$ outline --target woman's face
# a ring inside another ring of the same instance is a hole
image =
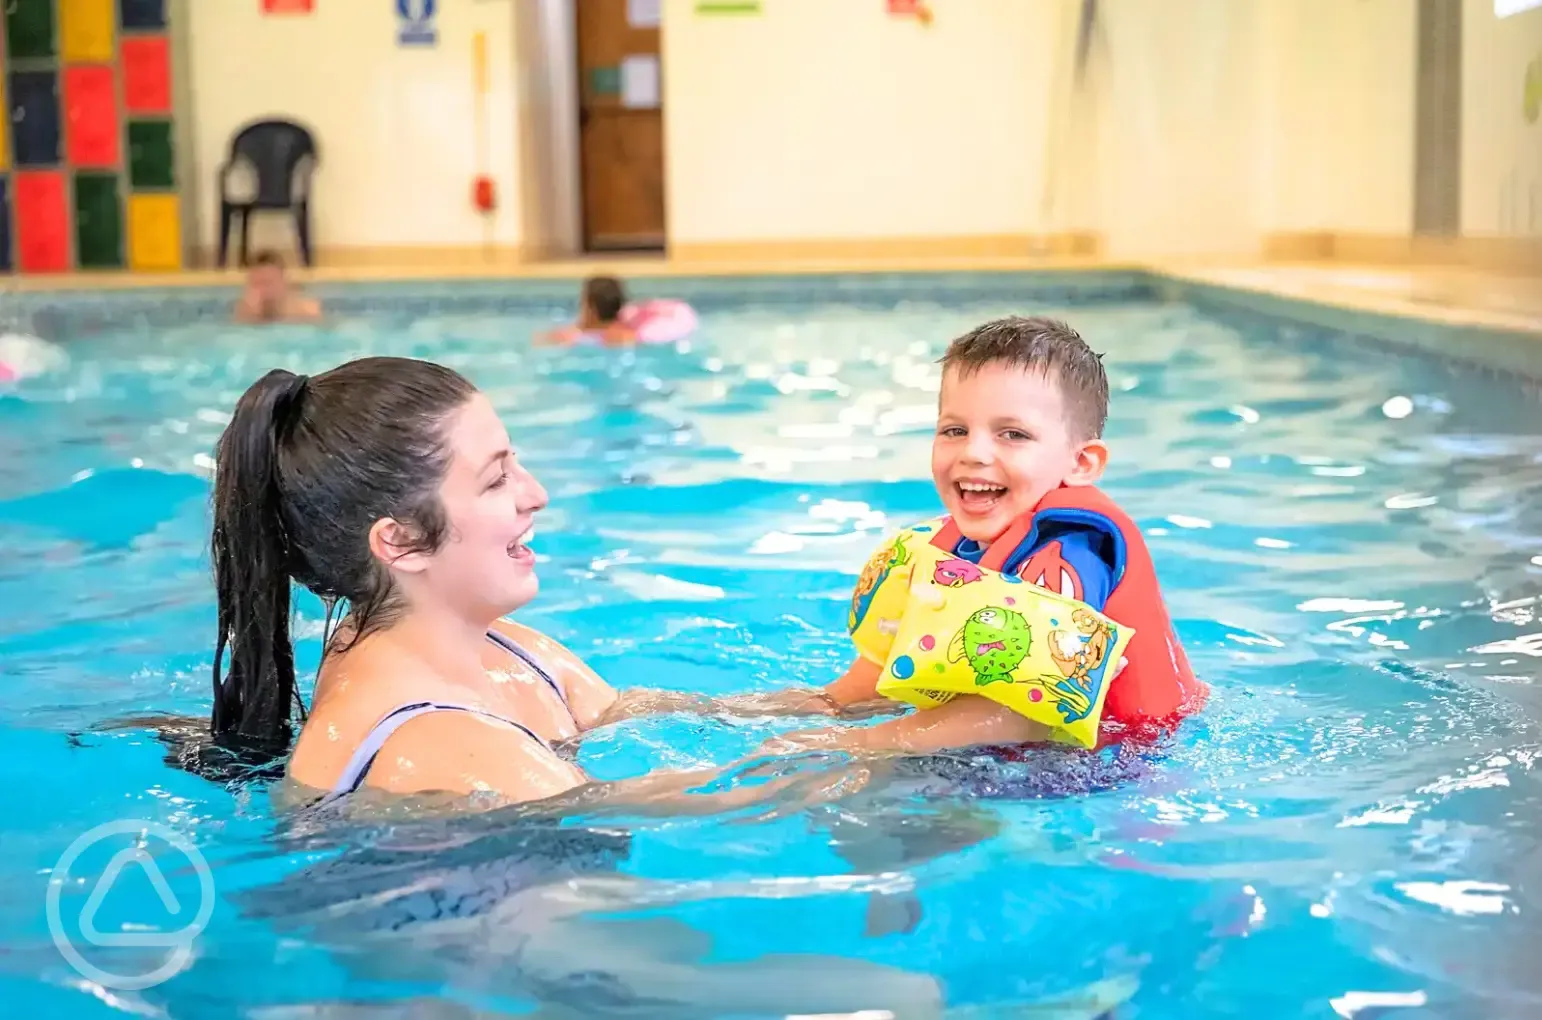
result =
[[[538,591],[534,555],[528,544],[533,535],[534,515],[547,504],[547,492],[517,461],[506,429],[486,397],[478,393],[447,421],[446,442],[452,456],[439,492],[449,526],[442,546],[424,559],[414,586],[431,597],[456,606],[460,612],[474,618],[502,616],[529,602]]]

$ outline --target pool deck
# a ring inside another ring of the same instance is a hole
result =
[[[594,273],[634,276],[798,275],[812,273],[979,272],[1124,269],[1148,271],[1177,280],[1272,295],[1345,309],[1412,318],[1454,326],[1542,335],[1542,280],[1439,266],[1375,266],[1331,262],[1230,264],[1124,261],[1080,257],[904,258],[696,261],[677,261],[657,256],[624,256],[447,267],[323,267],[293,273],[300,282],[431,281],[466,279],[576,279]],[[238,285],[240,270],[203,270],[169,274],[82,273],[63,276],[11,277],[2,285],[13,292],[107,290]]]

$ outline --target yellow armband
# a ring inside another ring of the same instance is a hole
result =
[[[853,594],[848,615],[848,630],[860,655],[880,666],[886,664],[903,613],[909,601],[911,573],[916,547],[925,545],[937,522],[933,521],[901,531],[881,545],[863,567]]]
[[[897,612],[890,607],[900,600],[881,586],[894,583],[891,575],[876,590],[899,621],[882,649],[882,660],[864,648],[863,654],[884,666],[877,693],[925,709],[939,706],[966,692],[986,697],[1054,730],[1056,740],[1088,748],[1095,746],[1108,686],[1133,632],[1078,601],[954,557],[927,542],[911,542],[905,599]]]

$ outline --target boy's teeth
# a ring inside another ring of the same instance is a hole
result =
[[[1003,487],[999,486],[988,485],[972,483],[959,483],[960,489],[967,492],[980,492],[984,493],[1004,491]]]

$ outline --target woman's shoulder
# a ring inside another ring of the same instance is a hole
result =
[[[569,709],[581,730],[595,725],[617,698],[617,693],[581,656],[560,642],[529,626],[506,619],[498,619],[493,627],[532,656],[560,685]]]
[[[322,663],[313,702],[290,759],[289,776],[307,786],[330,789],[358,747],[364,744],[373,729],[392,712],[420,698],[426,680],[433,680],[431,667],[399,649],[387,649],[367,640],[328,655]]]
[[[494,621],[493,629],[509,639],[549,668],[554,665],[563,665],[571,663],[582,665],[582,660],[574,653],[560,642],[533,627],[504,618]]]

